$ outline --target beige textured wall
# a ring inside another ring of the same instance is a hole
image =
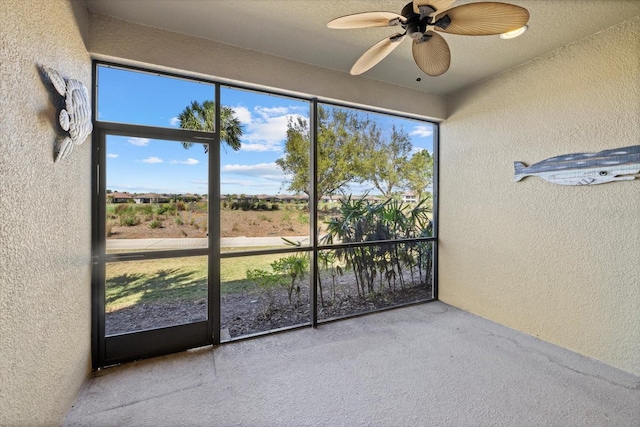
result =
[[[90,249],[91,230],[90,183],[91,141],[87,141],[60,164],[53,164],[53,150],[57,113],[50,102],[49,88],[42,83],[35,64],[42,63],[60,71],[64,76],[78,79],[91,88],[91,62],[83,41],[88,20],[83,4],[62,0],[0,0],[0,119],[0,425],[58,425],[70,407],[90,371]]]
[[[446,108],[444,96],[430,95],[397,86],[383,83],[363,77],[353,77],[346,74],[202,39],[134,24],[102,15],[91,15],[89,50],[97,58],[110,59],[120,63],[144,64],[162,68],[191,72],[206,76],[281,90],[400,112],[441,120],[445,118]]]
[[[577,152],[594,152],[606,149],[640,144],[640,16],[558,50],[465,90],[448,99],[449,118],[441,127],[441,151],[439,297],[445,302],[639,375],[640,369],[640,180],[583,187],[555,185],[534,177],[514,183],[513,161],[522,161],[528,165],[553,156]]]

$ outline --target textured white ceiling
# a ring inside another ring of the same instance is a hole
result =
[[[377,0],[135,0],[125,1],[103,0],[85,0],[91,13],[108,15],[131,22],[208,39],[305,63],[344,72],[346,78],[354,78],[347,73],[361,54],[378,41],[397,32],[397,28],[383,28],[340,30],[327,29],[326,23],[336,17],[364,11],[390,11],[399,13],[407,1]],[[452,58],[450,69],[440,77],[430,77],[422,73],[413,61],[410,41],[406,40],[388,57],[362,76],[435,94],[446,94],[490,77],[640,14],[640,0],[514,0],[508,2],[526,8],[530,11],[529,30],[522,36],[512,40],[503,40],[496,36],[473,37],[443,34],[450,47]],[[477,1],[457,0],[454,6]]]

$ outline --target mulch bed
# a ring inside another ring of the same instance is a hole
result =
[[[299,299],[294,296],[293,303],[289,304],[286,291],[280,290],[274,294],[274,303],[265,310],[263,297],[258,293],[247,293],[227,295],[221,298],[221,327],[223,331],[223,338],[233,338],[286,327],[309,323],[309,295],[308,288],[302,288]],[[207,314],[207,302],[203,300],[191,302],[152,303],[139,304],[106,314],[106,335],[111,335],[206,320]],[[324,306],[318,300],[318,319],[323,320],[351,315],[428,299],[432,297],[431,287],[424,284],[397,289],[391,293],[387,291],[368,295],[366,298],[359,297],[355,288],[345,289],[346,280],[342,279],[341,286],[334,300],[330,288],[324,290]]]

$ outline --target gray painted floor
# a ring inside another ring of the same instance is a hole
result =
[[[323,325],[315,330],[305,329],[134,363],[102,371],[89,382],[65,420],[67,426],[305,426],[616,426],[640,426],[640,378],[488,321],[438,302]]]

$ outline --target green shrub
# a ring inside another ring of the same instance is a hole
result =
[[[278,275],[268,271],[259,269],[255,269],[246,271],[246,276],[248,280],[256,284],[260,291],[262,297],[261,300],[264,317],[268,317],[275,303],[274,291],[279,286],[280,282]]]
[[[161,215],[172,212],[174,210],[173,206],[166,204],[162,205],[160,205],[156,210],[156,214]]]
[[[120,225],[123,226],[134,226],[139,224],[140,223],[140,219],[136,216],[132,214],[126,214],[128,215],[124,215],[120,216]]]
[[[292,296],[295,291],[298,302],[300,301],[300,292],[301,290],[299,284],[296,284],[296,281],[303,278],[309,267],[309,259],[307,255],[303,254],[298,254],[285,257],[275,261],[271,265],[274,272],[280,275],[290,276],[291,282],[283,286],[287,289],[289,304],[292,304]]]
[[[206,213],[208,210],[208,206],[207,202],[204,202],[200,201],[202,202],[191,203],[191,210],[194,212],[201,212]],[[228,207],[228,205],[224,207]]]
[[[303,213],[299,213],[298,216],[298,221],[302,224],[309,224],[309,215]]]
[[[106,237],[110,237],[112,234],[113,224],[114,226],[113,222],[109,221],[106,224]]]
[[[176,216],[174,219],[175,224],[178,225],[183,225],[183,221],[181,216]]]
[[[162,222],[155,220],[151,222],[150,221],[149,227],[153,229],[160,228],[162,228]]]
[[[280,210],[280,205],[277,203],[273,203],[271,206],[271,210],[275,211]]]
[[[137,213],[141,213],[145,215],[151,215],[153,212],[153,206],[150,204],[143,204],[141,205],[137,205],[136,207],[136,211]]]
[[[132,213],[133,211],[133,206],[129,204],[119,204],[115,209],[115,214],[119,216],[121,216],[127,213]]]

